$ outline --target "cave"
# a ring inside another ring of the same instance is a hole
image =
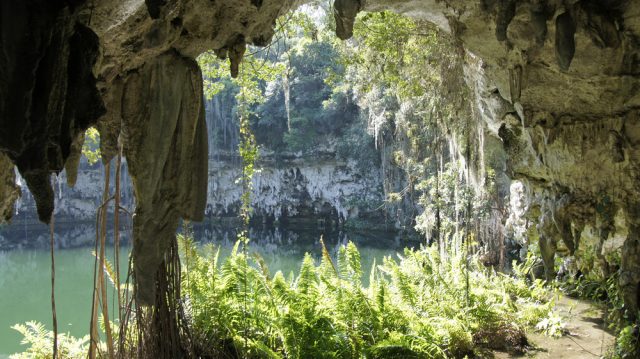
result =
[[[505,251],[526,252],[527,246],[538,246],[542,260],[541,277],[550,280],[558,276],[553,266],[557,259],[593,255],[608,268],[608,254],[621,256],[615,271],[627,318],[636,322],[640,304],[640,2],[627,0],[581,1],[542,0],[404,1],[372,0],[334,0],[335,36],[348,42],[358,14],[391,11],[431,25],[451,39],[459,67],[450,71],[459,77],[447,96],[456,97],[464,87],[466,103],[451,112],[469,111],[464,124],[467,141],[450,132],[448,150],[466,164],[467,180],[480,187],[489,167],[495,172],[501,210],[479,238],[480,245],[490,249],[484,259],[487,265],[505,265]],[[202,221],[208,214],[237,215],[228,193],[219,195],[211,206],[207,204],[211,139],[206,119],[217,106],[203,92],[203,75],[196,58],[208,50],[229,63],[231,77],[237,77],[247,46],[267,47],[277,30],[277,19],[306,1],[114,0],[6,0],[0,6],[0,147],[0,222],[10,222],[20,194],[16,173],[23,179],[37,207],[37,218],[45,224],[51,221],[56,190],[51,176],[65,170],[69,186],[74,185],[86,129],[96,127],[100,135],[100,159],[105,165],[122,153],[126,161],[136,205],[132,235],[137,304],[158,307],[158,270],[162,270],[181,221]],[[325,201],[307,205],[279,201],[276,208],[263,209],[264,222],[285,221],[315,205],[324,221],[337,223],[362,214]],[[407,228],[416,226],[415,216],[399,202],[390,218],[391,227]],[[272,174],[296,183],[315,176],[298,167],[291,172],[279,169]],[[407,187],[385,182],[385,192],[398,192]],[[396,182],[408,181],[401,174],[388,173]],[[316,177],[339,180],[318,169]],[[300,202],[318,200],[307,193]],[[471,159],[471,146],[481,154]],[[438,242],[437,233],[428,240]]]

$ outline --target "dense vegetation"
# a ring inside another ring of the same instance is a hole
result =
[[[427,237],[427,246],[387,258],[369,273],[362,273],[357,247],[350,243],[333,256],[324,249],[318,263],[308,254],[296,274],[271,273],[260,258],[247,255],[248,242],[242,234],[231,256],[219,262],[217,248],[198,249],[189,238],[181,240],[182,298],[195,351],[202,356],[256,358],[409,358],[473,356],[492,349],[523,351],[527,346],[526,331],[536,329],[554,337],[563,334],[563,322],[553,311],[554,297],[541,280],[531,278],[537,259],[535,246],[529,247],[529,256],[508,275],[495,270],[506,264],[502,238],[491,227],[504,209],[504,193],[500,193],[498,176],[491,166],[491,159],[482,158],[483,150],[468,103],[471,97],[463,83],[461,48],[448,37],[426,24],[389,13],[364,14],[357,19],[353,41],[340,44],[330,32],[333,25],[329,16],[318,22],[299,12],[278,22],[278,38],[264,51],[253,51],[245,59],[237,80],[228,76],[228,67],[209,52],[200,57],[208,96],[220,96],[232,104],[227,115],[237,121],[238,141],[231,141],[243,157],[244,211],[245,223],[250,212],[248,196],[258,145],[274,151],[308,153],[335,140],[338,156],[355,159],[364,166],[374,163],[382,165],[389,212],[403,214],[406,227],[415,227]],[[580,278],[556,285],[569,293],[609,305],[609,321],[620,334],[614,356],[628,359],[638,353],[638,328],[624,318],[616,276],[598,270],[595,261],[583,255]],[[30,347],[21,357],[50,357],[50,333],[36,322],[17,327]],[[67,357],[83,357],[88,340],[61,336],[59,351]],[[226,135],[220,131],[218,141],[227,143]]]
[[[248,257],[238,241],[231,255],[222,263],[218,261],[219,250],[207,246],[199,253],[190,241],[184,241],[184,262],[183,285],[192,317],[194,334],[198,339],[201,354],[217,357],[270,358],[434,358],[471,356],[481,348],[523,352],[527,344],[524,330],[536,327],[553,335],[561,335],[561,322],[554,321],[553,300],[540,281],[529,283],[523,278],[504,275],[484,267],[473,257],[471,266],[466,267],[464,255],[452,255],[443,259],[434,247],[405,251],[394,258],[388,257],[368,274],[368,285],[364,285],[359,253],[352,243],[341,247],[334,262],[325,248],[319,264],[307,253],[297,276],[290,274],[287,278],[281,271],[272,276],[260,257]]]
[[[339,158],[355,160],[362,168],[380,167],[382,171],[387,213],[409,231],[415,226],[444,248],[462,242],[453,235],[466,218],[476,218],[479,224],[492,215],[486,211],[497,200],[492,169],[484,167],[471,117],[468,90],[463,81],[461,47],[431,25],[388,12],[361,15],[356,23],[353,40],[343,43],[335,38],[333,16],[320,8],[308,8],[306,12],[293,13],[278,22],[276,39],[267,49],[252,49],[237,80],[229,78],[228,64],[219,61],[211,51],[198,58],[204,74],[207,96],[214,97],[222,111],[213,131],[213,145],[221,150],[235,150],[239,142],[238,109],[241,104],[249,109],[249,124],[259,146],[278,155],[294,152],[312,155],[323,149],[334,150]],[[467,158],[472,169],[463,176]],[[237,126],[230,131],[228,121]],[[487,247],[483,238],[477,237]]]
[[[321,29],[307,14],[300,12],[287,16],[277,23],[278,33],[272,44],[265,49],[251,48],[251,54],[245,57],[242,71],[236,79],[230,79],[228,64],[218,60],[213,52],[204,53],[198,59],[205,77],[205,92],[208,97],[215,97],[222,109],[217,120],[226,123],[215,124],[213,146],[222,150],[235,151],[234,133],[239,133],[238,128],[229,130],[226,122],[236,122],[239,106],[246,106],[249,111],[249,123],[258,145],[269,151],[278,153],[297,152],[308,154],[320,147],[330,147],[340,143],[340,156],[354,158],[363,162],[359,156],[368,156],[364,162],[377,160],[372,136],[366,134],[366,125],[359,116],[359,111],[349,87],[344,85],[346,70],[339,45],[332,34],[326,29]],[[242,91],[250,95],[239,96]],[[345,143],[355,147],[346,148]]]

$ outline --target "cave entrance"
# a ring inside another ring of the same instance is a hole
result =
[[[507,177],[507,164],[542,136],[545,142],[534,153],[566,134],[552,131],[555,124],[572,125],[572,119],[536,114],[534,125],[520,102],[527,73],[524,62],[508,68],[508,91],[480,88],[485,64],[463,47],[460,37],[465,25],[450,17],[446,32],[428,23],[389,12],[361,13],[361,1],[339,0],[331,7],[309,4],[266,24],[270,30],[253,37],[237,31],[194,60],[199,36],[193,15],[182,17],[182,2],[148,1],[129,29],[147,28],[143,37],[107,42],[98,95],[91,70],[98,52],[97,39],[89,26],[94,7],[63,14],[52,29],[64,63],[82,70],[68,75],[59,95],[64,121],[31,128],[64,128],[63,136],[43,136],[47,151],[0,154],[0,167],[11,169],[15,162],[35,197],[25,195],[19,215],[22,233],[29,233],[29,216],[48,222],[55,202],[54,220],[41,236],[40,242],[51,245],[51,272],[55,272],[54,245],[65,246],[57,268],[67,270],[82,251],[83,235],[63,239],[54,233],[65,221],[99,208],[95,226],[72,225],[77,233],[90,232],[95,241],[93,285],[89,343],[60,336],[60,348],[71,346],[94,357],[325,357],[466,357],[493,351],[523,351],[527,346],[526,326],[556,337],[567,333],[553,306],[552,295],[536,275],[555,280],[555,252],[575,255],[587,223],[575,221],[576,206],[595,207],[600,240],[596,256],[604,268],[600,283],[565,262],[561,272],[578,291],[584,283],[631,309],[637,308],[638,293],[637,246],[635,214],[628,223],[607,193],[590,202],[568,194],[542,191],[538,227],[524,220],[525,204],[508,202],[526,197]],[[617,26],[601,9],[578,2],[555,13],[557,62],[565,77],[575,53],[576,20],[589,19],[590,35],[603,48],[618,46]],[[524,10],[513,2],[494,2],[480,7],[488,18],[496,17],[495,36],[501,43],[520,32],[509,26],[519,10],[518,25],[530,19],[536,30],[536,43],[542,47],[553,11],[536,5]],[[624,125],[592,127],[596,139],[607,133],[606,145],[617,166],[628,166],[629,150]],[[601,253],[612,232],[625,225],[632,229],[619,267]],[[250,1],[252,15],[241,20],[242,28],[260,28],[261,14],[280,13],[270,1]],[[67,123],[66,114],[75,113],[83,130],[103,108],[82,105],[102,96],[107,110],[95,129],[75,137],[76,123]],[[59,336],[36,324],[15,327],[36,346]],[[625,318],[612,316],[630,348],[637,329],[633,312]],[[63,190],[59,176],[51,186],[45,179],[68,164],[68,182],[77,184],[75,192]],[[20,292],[23,282],[38,284],[39,280],[11,272],[7,291]],[[36,74],[44,80],[35,93],[45,93],[58,80],[46,68]],[[82,295],[65,297],[56,309],[52,287],[53,318],[70,316],[63,308]],[[500,106],[499,127],[477,119]],[[146,54],[127,65],[108,62],[133,53]],[[553,163],[545,152],[531,157],[536,166]],[[58,30],[64,22],[84,19],[84,11],[90,13],[88,22]],[[2,228],[0,246],[21,247],[24,243],[5,238]],[[42,63],[69,72],[49,54]],[[121,43],[126,55],[109,53],[114,43]],[[2,181],[2,190],[15,197],[18,190]],[[215,8],[219,13],[245,11],[244,7]],[[507,42],[510,59],[522,55]],[[538,258],[532,237],[538,240],[543,262]],[[98,3],[96,11],[104,18],[106,5]],[[78,91],[77,83],[90,86],[92,91]],[[21,306],[21,299],[0,307]],[[171,46],[158,46],[168,39],[176,40]],[[9,260],[25,260],[13,251]],[[2,171],[2,176],[13,179],[13,171]],[[537,125],[544,135],[529,133]],[[31,274],[29,260],[22,271]],[[78,155],[84,137],[83,158]],[[216,18],[206,11],[198,16]]]

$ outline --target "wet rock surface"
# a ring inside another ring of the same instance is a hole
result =
[[[605,320],[606,314],[604,310],[584,301],[562,296],[558,300],[556,307],[560,315],[566,323],[564,328],[567,333],[560,338],[551,338],[541,333],[528,333],[527,337],[530,341],[531,347],[526,354],[526,358],[543,358],[572,359],[595,358],[605,357],[615,343],[615,338],[607,327]],[[491,357],[502,359],[523,357],[523,356],[500,352],[495,352]]]

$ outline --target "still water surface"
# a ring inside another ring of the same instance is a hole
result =
[[[4,242],[0,241],[0,359],[23,349],[20,344],[21,336],[10,326],[32,320],[39,321],[51,329],[50,276],[50,254],[45,245],[46,227],[16,231],[10,227],[0,230]],[[68,332],[75,336],[84,336],[88,331],[90,313],[94,262],[92,242],[94,238],[92,226],[88,225],[83,231],[81,225],[56,231],[56,242],[60,248],[56,250],[56,303],[59,332]],[[305,253],[309,253],[318,260],[321,256],[320,231],[313,229],[270,229],[250,231],[250,252],[258,253],[265,259],[272,275],[279,270],[285,273],[297,272]],[[392,255],[406,246],[414,246],[391,233],[343,232],[324,233],[324,241],[333,256],[340,246],[352,241],[357,244],[361,254],[364,273],[369,271],[374,259],[380,264],[383,256]],[[212,243],[221,248],[221,259],[229,254],[235,241],[235,231],[205,224],[194,227],[194,237],[201,243]],[[126,244],[121,251],[121,274],[126,275],[127,258],[123,254],[131,248]],[[34,247],[33,241],[41,243]],[[112,258],[112,251],[107,255]]]

